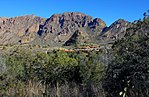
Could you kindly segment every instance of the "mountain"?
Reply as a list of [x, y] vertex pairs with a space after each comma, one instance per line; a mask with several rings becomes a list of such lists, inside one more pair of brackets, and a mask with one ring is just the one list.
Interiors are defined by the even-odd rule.
[[28, 16], [23, 16], [12, 18], [0, 18], [0, 44], [16, 44], [20, 42], [23, 43], [28, 43], [34, 40], [35, 36], [39, 29], [39, 25], [43, 24], [45, 19], [38, 17], [37, 17], [33, 15], [26, 15]]
[[55, 45], [53, 46], [61, 45], [59, 46], [66, 45], [71, 45], [74, 43], [98, 43], [107, 42], [111, 41], [111, 37], [118, 38], [122, 38], [126, 32], [126, 28], [128, 28], [130, 23], [126, 21], [121, 19], [113, 23], [111, 26], [107, 27], [105, 22], [99, 18], [95, 18], [95, 19], [90, 16], [87, 15], [79, 12], [67, 12], [65, 13], [52, 15], [51, 17], [47, 19], [39, 17], [33, 15], [29, 15], [11, 18], [0, 18], [0, 44], [4, 45], [9, 44], [36, 44], [43, 45], [41, 44], [48, 45]]
[[123, 38], [126, 33], [126, 29], [130, 27], [130, 26], [133, 24], [129, 22], [122, 19], [120, 19], [118, 20], [113, 23], [108, 27], [105, 27], [99, 36], [99, 41], [105, 43], [109, 43], [107, 42], [111, 43], [109, 42], [114, 42], [115, 40]]
[[98, 18], [93, 19], [91, 16], [88, 16], [82, 13], [76, 12], [66, 12], [68, 13], [58, 14], [53, 15], [48, 19], [47, 19], [44, 25], [41, 25], [41, 27], [38, 33], [38, 34], [40, 37], [38, 39], [40, 38], [41, 39], [43, 43], [48, 44], [53, 44], [57, 45], [60, 44], [65, 44], [65, 42], [69, 40], [75, 33], [77, 31], [83, 32], [82, 33], [81, 35], [85, 36], [89, 36], [90, 40], [92, 40], [94, 36], [102, 31], [102, 30], [106, 25], [104, 21]]

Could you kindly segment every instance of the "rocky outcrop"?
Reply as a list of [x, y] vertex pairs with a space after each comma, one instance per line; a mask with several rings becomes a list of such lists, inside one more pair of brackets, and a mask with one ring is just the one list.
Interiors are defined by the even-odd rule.
[[70, 46], [75, 45], [76, 46], [81, 44], [82, 43], [90, 43], [91, 41], [88, 34], [83, 34], [85, 33], [78, 30], [76, 31], [75, 31], [71, 37], [65, 42], [64, 46]]

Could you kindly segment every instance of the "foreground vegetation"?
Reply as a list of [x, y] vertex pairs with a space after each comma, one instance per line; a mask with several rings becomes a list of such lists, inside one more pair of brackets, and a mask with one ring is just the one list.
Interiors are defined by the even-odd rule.
[[30, 96], [59, 96], [63, 95], [64, 96], [68, 95], [72, 96], [73, 94], [77, 96], [94, 95], [97, 93], [90, 93], [90, 90], [86, 90], [90, 87], [95, 87], [93, 92], [97, 92], [96, 85], [101, 83], [100, 82], [100, 78], [101, 79], [105, 68], [98, 58], [100, 58], [100, 56], [99, 52], [79, 52], [65, 53], [67, 52], [56, 50], [58, 51], [52, 51], [47, 53], [40, 51], [35, 52], [25, 48], [17, 47], [18, 48], [12, 50], [9, 54], [5, 55], [5, 63], [7, 67], [6, 71], [2, 73], [1, 78], [1, 85], [2, 95], [13, 96], [21, 96], [19, 97]]
[[132, 27], [127, 30], [127, 33], [124, 38], [115, 42], [110, 50], [105, 49], [101, 51], [88, 51], [66, 52], [58, 50], [52, 50], [47, 52], [38, 50], [32, 50], [31, 48], [27, 48], [19, 46], [17, 47], [13, 47], [9, 52], [5, 53], [0, 62], [2, 68], [0, 76], [0, 96], [5, 97], [148, 97], [149, 95], [149, 17], [146, 13], [143, 20], [135, 21]]

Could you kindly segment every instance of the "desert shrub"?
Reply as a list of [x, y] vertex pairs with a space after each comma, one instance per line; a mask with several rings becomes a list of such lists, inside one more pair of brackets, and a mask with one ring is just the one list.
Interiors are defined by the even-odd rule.
[[2, 74], [0, 76], [1, 95], [5, 96], [9, 96], [11, 95], [20, 97], [29, 96], [33, 96], [38, 97], [54, 95], [65, 97], [66, 96], [74, 95], [74, 97], [78, 97], [78, 95], [82, 96], [83, 97], [92, 97], [90, 96], [98, 97], [98, 93], [100, 94], [99, 90], [97, 94], [97, 88], [100, 88], [102, 90], [101, 82], [100, 81], [103, 75], [104, 70], [104, 66], [101, 61], [100, 63], [99, 53], [93, 52], [73, 52], [69, 53], [62, 51], [56, 50], [46, 53], [41, 51], [37, 51], [29, 49], [22, 47], [14, 47], [13, 50], [8, 53], [4, 55], [4, 61], [6, 65], [6, 71]]

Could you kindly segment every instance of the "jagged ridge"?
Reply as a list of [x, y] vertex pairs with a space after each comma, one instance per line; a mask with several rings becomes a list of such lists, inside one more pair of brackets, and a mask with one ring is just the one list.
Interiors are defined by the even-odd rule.
[[82, 33], [80, 35], [84, 37], [84, 38], [78, 40], [78, 41], [83, 42], [94, 42], [99, 43], [103, 40], [106, 40], [102, 38], [105, 37], [109, 37], [117, 35], [117, 34], [114, 33], [118, 33], [120, 34], [125, 31], [129, 24], [127, 21], [123, 20], [119, 20], [117, 21], [109, 27], [106, 27], [106, 25], [104, 21], [99, 18], [97, 18], [93, 19], [92, 17], [79, 12], [65, 12], [67, 13], [59, 14], [55, 14], [51, 16], [51, 17], [47, 19], [39, 17], [32, 15], [23, 16], [12, 18], [0, 18], [0, 44], [17, 44], [19, 43], [24, 44], [28, 43], [37, 44], [56, 45], [64, 45], [68, 43], [68, 40], [70, 44], [75, 32], [77, 31]]

